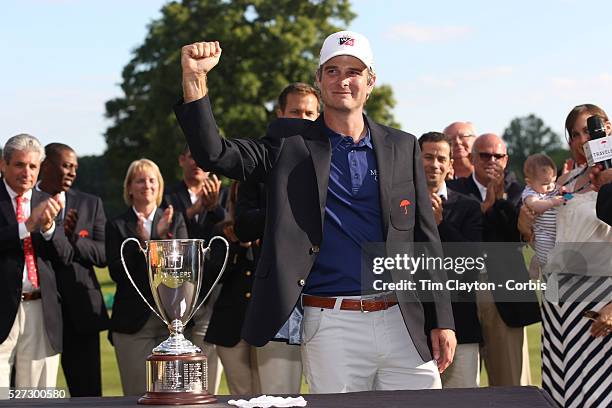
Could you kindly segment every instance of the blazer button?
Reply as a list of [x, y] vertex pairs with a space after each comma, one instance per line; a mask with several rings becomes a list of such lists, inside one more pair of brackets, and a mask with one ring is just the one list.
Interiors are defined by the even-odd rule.
[[305, 286], [306, 281], [304, 280], [306, 279], [299, 279], [298, 284], [298, 285], [302, 287]]
[[316, 254], [320, 252], [320, 247], [316, 245], [312, 247], [311, 247], [309, 251], [309, 254]]
[[252, 293], [249, 292], [245, 293], [245, 298], [249, 299], [250, 297], [251, 299], [251, 294]]
[[247, 277], [252, 275], [252, 272], [249, 270], [248, 269], [245, 273], [245, 274]]

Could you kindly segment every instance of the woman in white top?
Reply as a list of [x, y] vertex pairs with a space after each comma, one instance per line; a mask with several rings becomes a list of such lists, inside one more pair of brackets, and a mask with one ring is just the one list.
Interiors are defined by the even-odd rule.
[[[567, 117], [566, 124], [571, 149], [578, 166], [560, 178], [558, 184], [568, 192], [566, 205], [558, 207], [556, 244], [549, 256], [549, 260], [544, 270], [550, 277], [551, 290], [556, 293], [553, 301], [548, 293], [543, 301], [542, 374], [543, 386], [561, 407], [612, 407], [612, 341], [612, 246], [612, 228], [597, 218], [595, 208], [597, 193], [592, 188], [582, 145], [589, 140], [586, 122], [589, 116], [598, 115], [604, 118], [610, 131], [612, 127], [604, 111], [594, 105], [581, 105], [574, 108]], [[594, 320], [584, 317], [586, 311]]]

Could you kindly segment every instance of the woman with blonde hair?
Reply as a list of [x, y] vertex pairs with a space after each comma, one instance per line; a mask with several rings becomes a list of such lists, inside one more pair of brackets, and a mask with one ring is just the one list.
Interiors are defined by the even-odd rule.
[[[126, 212], [106, 224], [106, 251], [110, 275], [116, 284], [116, 288], [109, 333], [109, 337], [114, 346], [120, 373], [124, 395], [140, 395], [146, 391], [145, 360], [154, 348], [167, 338], [169, 333], [166, 326], [149, 308], [140, 297], [130, 282], [122, 266], [120, 254], [121, 243], [127, 238], [135, 237], [144, 245], [145, 241], [171, 238], [184, 239], [188, 238], [187, 231], [182, 215], [174, 212], [171, 206], [163, 210], [159, 207], [162, 201], [164, 183], [157, 164], [147, 159], [140, 159], [131, 163], [125, 176], [123, 192], [124, 201], [128, 207]], [[134, 242], [129, 242], [124, 248], [124, 257], [127, 268], [143, 296], [152, 304], [154, 303], [147, 275], [147, 263], [142, 253]]]

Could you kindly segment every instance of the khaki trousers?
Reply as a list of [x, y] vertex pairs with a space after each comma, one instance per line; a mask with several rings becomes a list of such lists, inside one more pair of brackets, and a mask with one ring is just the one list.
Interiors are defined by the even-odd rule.
[[301, 356], [300, 347], [282, 342], [269, 341], [265, 346], [256, 348], [257, 358], [257, 364], [261, 386], [261, 392], [268, 395], [289, 394], [299, 394], [301, 386], [302, 370]]
[[123, 394], [127, 396], [144, 394], [146, 390], [146, 358], [152, 353], [152, 349], [169, 337], [169, 332], [167, 327], [155, 314], [151, 313], [151, 315], [141, 330], [133, 334], [129, 334], [113, 332], [112, 337], [121, 379]]
[[6, 340], [0, 344], [0, 387], [9, 387], [12, 367], [15, 366], [15, 387], [20, 388], [32, 388], [55, 387], [59, 363], [59, 354], [52, 349], [46, 334], [41, 299], [20, 302], [15, 320]]
[[480, 386], [480, 360], [479, 351], [480, 345], [477, 343], [470, 343], [468, 344], [458, 344], [457, 346], [452, 364], [441, 374], [442, 384], [443, 388], [476, 388]]
[[225, 372], [230, 394], [235, 395], [257, 395], [261, 393], [256, 361], [255, 348], [242, 339], [233, 347], [226, 347], [217, 345], [217, 352], [223, 365]]
[[479, 317], [481, 325], [484, 342], [481, 352], [487, 370], [490, 386], [521, 386], [530, 385], [531, 378], [526, 330], [523, 326], [518, 328], [507, 326], [500, 316], [490, 293], [480, 292], [477, 300]]

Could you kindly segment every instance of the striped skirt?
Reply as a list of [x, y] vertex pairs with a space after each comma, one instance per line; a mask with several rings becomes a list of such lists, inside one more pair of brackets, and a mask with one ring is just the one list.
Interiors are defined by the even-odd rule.
[[559, 280], [559, 302], [543, 301], [542, 350], [542, 386], [561, 407], [574, 408], [595, 407], [608, 408], [612, 407], [612, 335], [596, 338], [590, 335], [591, 321], [582, 316], [585, 310], [599, 310], [612, 300], [612, 279], [604, 277], [598, 278], [569, 275], [562, 275]]

